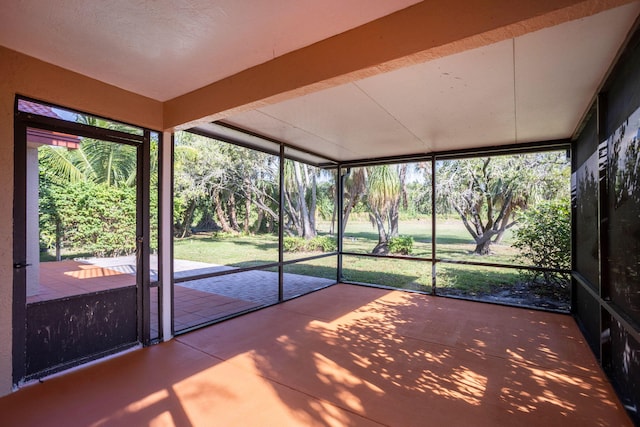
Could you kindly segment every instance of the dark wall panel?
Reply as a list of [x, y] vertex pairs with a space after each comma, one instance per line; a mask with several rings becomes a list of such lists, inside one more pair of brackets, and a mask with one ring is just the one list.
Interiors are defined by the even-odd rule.
[[112, 290], [31, 304], [27, 306], [26, 376], [73, 365], [77, 361], [107, 352], [137, 341], [136, 301], [136, 286]]
[[[585, 288], [578, 284], [574, 296], [574, 312], [592, 349], [600, 359], [634, 421], [640, 425], [637, 408], [640, 408], [640, 345], [637, 340], [637, 329], [626, 329], [616, 319], [624, 319], [628, 327], [634, 328], [640, 323], [640, 32], [637, 28], [599, 95], [600, 107], [599, 115], [593, 114], [584, 126], [575, 147], [573, 168], [574, 222], [574, 268], [587, 283]], [[589, 288], [600, 297], [595, 297], [588, 292]], [[602, 125], [599, 135], [597, 127], [598, 120]], [[606, 323], [600, 326], [601, 313]], [[601, 337], [604, 341], [602, 350], [600, 346]]]
[[640, 118], [640, 42], [640, 31], [636, 31], [614, 70], [605, 88], [607, 100], [606, 133], [608, 137], [608, 177], [609, 239], [609, 275], [611, 283], [611, 296], [614, 302], [638, 323], [640, 323], [640, 148], [639, 138]]
[[640, 320], [640, 108], [634, 111], [608, 139], [608, 199], [609, 221], [609, 275], [611, 283], [611, 299], [634, 319]]
[[[612, 360], [609, 368], [613, 383], [618, 392], [623, 404], [628, 408], [640, 408], [640, 343], [633, 339], [623, 327], [619, 323], [614, 321], [611, 330], [611, 338]], [[630, 415], [633, 417], [636, 424], [640, 423], [640, 417], [637, 411], [630, 411]]]
[[581, 286], [577, 286], [576, 291], [575, 305], [574, 309], [578, 322], [587, 341], [587, 342], [598, 359], [600, 356], [600, 307], [597, 300], [585, 289]]
[[612, 135], [640, 105], [640, 81], [638, 77], [640, 74], [640, 31], [636, 31], [624, 53], [622, 54], [609, 79], [604, 88], [607, 98], [607, 104], [605, 134]]
[[598, 144], [596, 124], [597, 118], [593, 113], [576, 144], [574, 154], [574, 171], [572, 177], [572, 189], [574, 212], [574, 230], [575, 236], [573, 252], [574, 252], [575, 268], [589, 283], [593, 289], [598, 289], [599, 277], [598, 218]]

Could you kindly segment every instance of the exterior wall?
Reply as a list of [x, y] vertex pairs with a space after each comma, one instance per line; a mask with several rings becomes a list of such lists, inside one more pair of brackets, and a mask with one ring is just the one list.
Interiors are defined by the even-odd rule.
[[12, 315], [13, 285], [12, 281], [13, 245], [12, 235], [14, 162], [13, 155], [13, 131], [14, 105], [16, 93], [75, 109], [157, 130], [162, 130], [162, 103], [140, 96], [32, 58], [0, 46], [0, 119], [0, 181], [4, 190], [0, 195], [0, 277], [0, 396], [12, 391]]

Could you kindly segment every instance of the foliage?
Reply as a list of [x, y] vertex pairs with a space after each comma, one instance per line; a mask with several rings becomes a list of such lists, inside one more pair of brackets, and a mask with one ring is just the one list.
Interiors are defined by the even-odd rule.
[[116, 186], [131, 186], [135, 184], [137, 165], [136, 148], [127, 145], [107, 142], [91, 139], [84, 139], [77, 149], [68, 149], [64, 147], [45, 145], [39, 148], [39, 160], [41, 168], [52, 182], [62, 185], [68, 182], [75, 182], [88, 181]]
[[284, 238], [283, 245], [284, 252], [335, 252], [337, 249], [337, 242], [335, 238], [327, 236], [317, 236], [311, 239], [307, 239], [297, 236], [289, 236]]
[[275, 156], [184, 132], [178, 132], [176, 136], [174, 171], [174, 226], [176, 236], [185, 237], [191, 234], [193, 228], [203, 231], [221, 230], [225, 232], [241, 232], [245, 234], [266, 232], [271, 233], [279, 220], [278, 209], [279, 159]]
[[398, 236], [390, 239], [388, 244], [390, 253], [393, 253], [405, 255], [409, 255], [411, 252], [413, 247], [414, 241], [413, 237], [409, 236]]
[[95, 256], [114, 256], [134, 253], [136, 246], [135, 234], [136, 226], [136, 189], [132, 187], [116, 187], [88, 182], [80, 182], [59, 186], [43, 178], [40, 188], [40, 234], [42, 244], [50, 248], [56, 243], [56, 222], [60, 227], [62, 244], [68, 249], [88, 251]]
[[518, 212], [523, 211], [540, 200], [561, 197], [568, 193], [568, 179], [569, 167], [563, 152], [540, 153], [442, 161], [438, 164], [437, 175], [437, 197], [440, 203], [446, 202], [457, 214], [476, 244], [474, 253], [481, 255], [489, 255], [491, 243], [500, 241], [505, 231], [516, 224]]
[[[570, 206], [569, 201], [565, 198], [555, 200], [544, 201], [524, 212], [519, 227], [515, 232], [515, 241], [513, 246], [521, 250], [521, 254], [518, 258], [530, 262], [535, 266], [554, 269], [570, 269], [571, 249], [571, 229]], [[535, 281], [542, 277], [545, 283], [561, 286], [567, 286], [566, 274], [559, 273], [530, 271], [523, 274], [530, 280]]]

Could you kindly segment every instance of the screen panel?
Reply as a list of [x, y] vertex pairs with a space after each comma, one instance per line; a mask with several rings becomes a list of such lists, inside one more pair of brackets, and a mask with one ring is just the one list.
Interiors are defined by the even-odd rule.
[[640, 107], [608, 138], [608, 178], [609, 216], [609, 275], [611, 283], [611, 299], [629, 315], [636, 319], [640, 318], [640, 130]]

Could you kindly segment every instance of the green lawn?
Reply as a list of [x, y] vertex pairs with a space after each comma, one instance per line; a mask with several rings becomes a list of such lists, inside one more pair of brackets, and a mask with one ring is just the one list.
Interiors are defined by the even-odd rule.
[[[350, 281], [377, 284], [400, 288], [429, 292], [431, 288], [431, 245], [430, 218], [400, 222], [400, 234], [414, 237], [414, 246], [411, 256], [424, 258], [425, 262], [384, 258], [375, 258], [351, 255], [343, 257], [343, 276]], [[278, 262], [278, 235], [233, 236], [210, 233], [201, 233], [187, 238], [174, 240], [174, 258], [223, 265], [241, 267], [252, 267]], [[491, 293], [510, 287], [519, 280], [519, 272], [514, 269], [484, 267], [437, 263], [437, 288], [444, 290], [448, 289], [471, 296]], [[487, 256], [478, 256], [471, 253], [475, 246], [471, 237], [458, 220], [437, 220], [437, 258], [511, 264], [516, 264], [517, 251], [509, 245], [513, 238], [512, 233], [507, 233], [502, 243], [493, 246], [493, 253]], [[345, 233], [344, 248], [346, 252], [369, 254], [378, 241], [377, 230], [367, 221], [350, 221]], [[285, 266], [285, 272], [335, 279], [337, 256], [332, 256]], [[320, 253], [286, 252], [284, 260], [292, 260], [316, 255]], [[321, 235], [329, 231], [329, 224], [325, 222], [317, 225]], [[52, 260], [50, 255], [43, 253], [42, 261]], [[64, 253], [65, 257], [81, 256], [81, 254]]]
[[[436, 232], [437, 259], [476, 260], [480, 257], [471, 253], [475, 247], [473, 239], [459, 220], [448, 219], [444, 220], [438, 219]], [[361, 221], [350, 221], [346, 227], [343, 245], [346, 252], [365, 253], [370, 253], [378, 239], [377, 229], [367, 222]], [[405, 236], [412, 236], [414, 240], [414, 246], [411, 256], [431, 258], [432, 235], [431, 230], [431, 219], [420, 220], [401, 221], [399, 227], [399, 234]], [[508, 264], [515, 263], [514, 257], [519, 253], [511, 245], [514, 233], [510, 230], [505, 233], [502, 243], [492, 246], [493, 254], [482, 257], [481, 261]]]
[[[278, 241], [276, 235], [218, 237], [214, 234], [199, 234], [186, 239], [175, 239], [174, 244], [174, 258], [241, 267], [258, 266], [278, 261]], [[343, 272], [345, 279], [352, 281], [379, 284], [400, 288], [427, 291], [431, 290], [431, 263], [397, 259], [345, 256], [343, 262]], [[437, 256], [441, 258], [512, 264], [517, 253], [509, 244], [512, 238], [511, 233], [506, 234], [502, 244], [494, 246], [492, 255], [480, 257], [471, 253], [475, 246], [471, 237], [457, 220], [440, 220], [437, 229]], [[484, 267], [472, 267], [447, 264], [437, 264], [437, 286], [443, 288], [454, 288], [471, 294], [480, 293], [491, 293], [493, 289], [513, 283], [519, 278], [516, 270]], [[377, 231], [366, 221], [350, 221], [345, 233], [344, 251], [358, 253], [370, 253], [378, 239]], [[400, 234], [413, 236], [414, 240], [413, 256], [431, 259], [431, 244], [430, 219], [420, 220], [400, 221]], [[332, 278], [336, 277], [336, 257], [329, 257], [285, 266], [285, 272]], [[285, 261], [315, 255], [319, 253], [285, 253]], [[318, 225], [321, 231], [330, 229], [328, 223], [322, 223]]]

